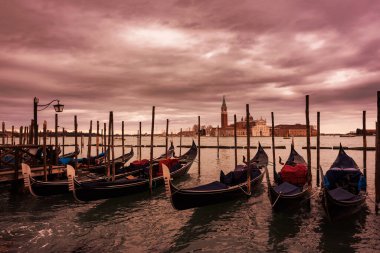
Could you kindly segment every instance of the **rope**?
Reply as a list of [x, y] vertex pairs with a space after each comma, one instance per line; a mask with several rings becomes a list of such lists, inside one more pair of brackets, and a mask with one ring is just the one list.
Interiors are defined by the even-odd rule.
[[252, 194], [253, 193], [249, 193], [243, 189], [243, 187], [239, 185], [239, 187], [247, 196], [251, 196]]
[[273, 202], [272, 209], [274, 207], [281, 196], [281, 192], [282, 193], [281, 191], [278, 195], [278, 196], [274, 203]]

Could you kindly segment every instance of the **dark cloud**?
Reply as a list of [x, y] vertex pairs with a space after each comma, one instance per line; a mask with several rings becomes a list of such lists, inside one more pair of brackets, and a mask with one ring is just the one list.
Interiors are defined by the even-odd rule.
[[[221, 96], [226, 95], [230, 115], [244, 115], [244, 105], [250, 102], [254, 116], [269, 118], [271, 110], [276, 112], [276, 122], [295, 123], [304, 121], [304, 96], [310, 93], [312, 114], [319, 110], [325, 115], [323, 132], [345, 132], [360, 126], [360, 110], [368, 110], [369, 127], [374, 127], [375, 98], [380, 76], [379, 70], [380, 36], [377, 30], [380, 24], [380, 4], [372, 1], [279, 1], [275, 3], [264, 1], [240, 1], [236, 4], [226, 0], [210, 1], [185, 0], [171, 1], [138, 0], [92, 1], [33, 1], [15, 0], [2, 2], [0, 13], [0, 99], [2, 103], [0, 110], [0, 118], [10, 124], [27, 124], [32, 116], [32, 99], [37, 95], [43, 103], [58, 97], [65, 105], [65, 111], [60, 116], [61, 126], [71, 127], [74, 114], [78, 114], [80, 129], [88, 129], [89, 119], [105, 121], [108, 117], [106, 113], [113, 109], [117, 121], [126, 120], [134, 133], [139, 120], [148, 129], [152, 104], [157, 106], [158, 129], [162, 128], [166, 118], [170, 118], [174, 129], [189, 126], [196, 122], [196, 116], [200, 114], [205, 124], [218, 125]], [[51, 109], [40, 113], [40, 119], [47, 119], [52, 125], [53, 113]]]

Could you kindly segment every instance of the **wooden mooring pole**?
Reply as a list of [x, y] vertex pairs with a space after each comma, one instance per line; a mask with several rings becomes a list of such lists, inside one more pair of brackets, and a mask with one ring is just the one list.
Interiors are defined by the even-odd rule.
[[77, 169], [78, 165], [78, 161], [77, 163], [78, 157], [78, 151], [79, 153], [78, 146], [78, 141], [77, 139], [78, 135], [77, 130], [78, 132], [77, 116], [76, 114], [74, 117], [74, 138], [75, 154], [75, 161], [74, 166], [75, 164], [74, 168]]
[[366, 126], [366, 111], [363, 111], [363, 130], [362, 128], [363, 134], [363, 171], [364, 177], [367, 181], [367, 144], [366, 131], [367, 133]]
[[59, 154], [58, 149], [59, 151], [58, 140], [58, 115], [56, 112], [55, 117], [55, 144], [54, 142], [55, 146], [55, 163], [57, 166], [59, 158]]
[[115, 164], [114, 145], [114, 124], [113, 111], [110, 112], [111, 120], [111, 138], [111, 148], [112, 154], [111, 158], [112, 174], [112, 181], [116, 180], [115, 179], [115, 172], [116, 174], [115, 168]]
[[122, 162], [124, 163], [125, 147], [125, 139], [124, 141], [125, 136], [124, 129], [125, 131], [124, 127], [125, 129], [125, 124], [123, 120], [122, 123]]
[[380, 206], [380, 91], [377, 91], [377, 109], [376, 136], [376, 161], [375, 180], [375, 189], [376, 209], [376, 213], [378, 213]]
[[235, 164], [234, 168], [238, 167], [237, 166], [237, 162], [238, 164], [237, 159], [237, 127], [236, 125], [237, 121], [236, 114], [234, 114], [234, 152]]
[[166, 122], [166, 126], [165, 141], [165, 146], [166, 160], [168, 157], [168, 139], [169, 123], [169, 119], [167, 119]]
[[275, 176], [276, 170], [276, 161], [275, 144], [275, 134], [274, 117], [274, 112], [271, 112], [271, 125], [272, 125], [271, 129], [272, 145], [272, 151], [273, 167], [273, 177]]
[[138, 149], [139, 153], [139, 160], [143, 159], [142, 158], [142, 154], [141, 153], [142, 149], [141, 144], [142, 146], [142, 131], [141, 133], [142, 129], [141, 131], [142, 127], [141, 122], [139, 122], [139, 134], [138, 139], [139, 137], [138, 141], [138, 145], [139, 145]]
[[[102, 140], [103, 138], [102, 145], [102, 152], [105, 153], [107, 150], [107, 141], [106, 137], [107, 131], [107, 126], [105, 122], [104, 125]], [[104, 154], [105, 155], [105, 161], [107, 157], [107, 156], [108, 155]]]
[[19, 145], [22, 145], [23, 139], [23, 129], [22, 125], [19, 129]]
[[47, 133], [47, 125], [46, 121], [44, 121], [43, 126], [43, 160], [44, 176], [44, 181], [47, 181], [47, 162], [46, 158], [47, 154], [46, 149]]
[[[153, 152], [154, 134], [154, 130], [155, 112], [155, 106], [153, 106], [152, 109], [152, 118], [151, 129], [150, 152], [150, 158], [149, 175], [149, 186], [150, 192], [152, 195], [152, 191], [153, 167]], [[140, 137], [141, 135], [141, 128], [140, 129]], [[141, 148], [141, 143], [140, 145], [140, 150]], [[140, 155], [141, 157], [141, 152]], [[141, 124], [139, 125], [141, 126]]]
[[96, 156], [100, 155], [99, 154], [99, 135], [100, 125], [99, 121], [97, 121], [97, 125], [96, 136]]
[[250, 134], [251, 136], [249, 117], [250, 119], [249, 104], [246, 104], [246, 126], [247, 144], [247, 190], [248, 194], [251, 194], [251, 176], [250, 159]]
[[5, 127], [5, 122], [2, 122], [2, 144], [5, 145], [5, 134], [6, 136]]
[[200, 147], [201, 137], [200, 139], [201, 133], [200, 134], [201, 130], [200, 121], [200, 116], [198, 116], [198, 175], [200, 175], [200, 171], [201, 157], [201, 151]]
[[182, 154], [182, 127], [180, 130], [180, 157]]
[[310, 140], [310, 129], [309, 110], [309, 95], [306, 95], [306, 117], [307, 143], [307, 153], [308, 179], [308, 184], [310, 188], [312, 185], [312, 180], [311, 163], [311, 159]]
[[320, 165], [320, 112], [317, 112], [317, 142], [316, 147], [317, 155], [316, 160], [317, 158], [317, 180], [317, 187], [321, 186], [320, 185], [320, 169], [319, 171]]
[[87, 166], [89, 169], [90, 165], [91, 155], [92, 139], [92, 120], [90, 120], [90, 126], [88, 139], [88, 143], [87, 158], [88, 162]]
[[112, 168], [111, 159], [111, 152], [112, 152], [111, 148], [112, 142], [111, 143], [112, 127], [112, 121], [111, 123], [112, 118], [112, 114], [110, 111], [109, 116], [108, 133], [108, 146], [107, 151], [108, 149], [107, 156], [108, 163], [107, 170], [107, 176], [110, 177], [111, 175], [111, 166]]
[[219, 141], [220, 133], [220, 129], [218, 124], [217, 129], [217, 159], [219, 159], [219, 151], [220, 141], [219, 143], [220, 139]]
[[65, 128], [62, 128], [62, 155], [66, 154], [65, 153]]
[[12, 124], [11, 137], [11, 145], [15, 145], [14, 132], [14, 127]]

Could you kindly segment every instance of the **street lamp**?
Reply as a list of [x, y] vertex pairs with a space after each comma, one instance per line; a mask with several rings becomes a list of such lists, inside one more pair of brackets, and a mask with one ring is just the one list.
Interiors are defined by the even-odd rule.
[[[41, 105], [37, 104], [39, 103], [39, 99], [36, 97], [34, 97], [34, 137], [34, 144], [37, 145], [38, 145], [38, 130], [37, 115], [37, 111], [41, 111], [44, 110], [50, 106], [53, 102], [58, 102], [52, 106], [54, 107], [54, 108], [57, 113], [58, 111], [58, 113], [63, 111], [64, 105], [59, 103], [61, 102], [60, 101], [56, 99], [53, 100], [47, 104]], [[42, 107], [41, 109], [37, 109], [40, 107]]]

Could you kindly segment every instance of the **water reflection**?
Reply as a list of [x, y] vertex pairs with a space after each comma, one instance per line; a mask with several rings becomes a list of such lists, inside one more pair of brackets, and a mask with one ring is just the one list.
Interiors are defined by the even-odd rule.
[[365, 226], [367, 217], [369, 211], [366, 206], [363, 210], [356, 215], [344, 220], [340, 221], [332, 222], [325, 216], [321, 219], [320, 224], [320, 230], [321, 236], [318, 248], [323, 252], [356, 252], [354, 245], [359, 243], [361, 238], [357, 235], [361, 233]]

